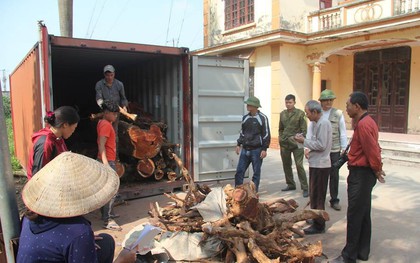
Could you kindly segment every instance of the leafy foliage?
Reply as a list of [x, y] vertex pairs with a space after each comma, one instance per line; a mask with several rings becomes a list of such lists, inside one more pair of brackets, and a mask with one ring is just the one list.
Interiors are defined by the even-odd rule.
[[3, 107], [6, 120], [7, 118], [11, 118], [11, 107], [10, 98], [6, 96], [1, 97], [3, 98]]
[[13, 171], [17, 171], [21, 169], [22, 168], [20, 164], [20, 163], [15, 156], [14, 142], [13, 137], [13, 129], [11, 115], [11, 109], [10, 98], [5, 96], [3, 96], [3, 106], [6, 124], [8, 138], [9, 150], [11, 158], [11, 162], [12, 168]]

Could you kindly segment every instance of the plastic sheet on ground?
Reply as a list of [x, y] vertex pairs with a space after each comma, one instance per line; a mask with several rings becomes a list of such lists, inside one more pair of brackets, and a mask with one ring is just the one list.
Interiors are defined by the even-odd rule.
[[161, 237], [159, 241], [160, 245], [166, 249], [169, 254], [170, 258], [174, 260], [190, 260], [188, 261], [203, 259], [213, 257], [220, 253], [223, 247], [222, 242], [218, 238], [211, 236], [206, 241], [199, 244], [204, 234], [203, 232], [190, 233], [188, 232], [181, 231], [179, 232], [165, 232]]
[[[171, 260], [189, 260], [187, 261], [198, 260], [213, 257], [219, 254], [225, 245], [216, 237], [211, 236], [200, 244], [200, 242], [204, 234], [203, 232], [190, 233], [185, 231], [171, 232], [168, 231], [161, 234], [159, 241], [154, 240], [147, 246], [142, 249], [141, 254], [149, 252], [149, 251], [154, 255], [167, 253], [167, 254]], [[216, 188], [212, 188], [212, 190], [201, 203], [193, 207], [197, 209], [203, 218], [205, 222], [213, 222], [223, 218], [226, 213], [226, 197], [222, 187], [217, 187]], [[146, 225], [142, 224], [131, 230], [126, 236], [122, 246], [131, 245], [141, 234]]]
[[223, 218], [224, 214], [226, 214], [226, 196], [224, 192], [222, 187], [216, 187], [211, 189], [212, 190], [206, 197], [202, 202], [192, 207], [197, 209], [203, 218], [204, 222], [213, 222]]

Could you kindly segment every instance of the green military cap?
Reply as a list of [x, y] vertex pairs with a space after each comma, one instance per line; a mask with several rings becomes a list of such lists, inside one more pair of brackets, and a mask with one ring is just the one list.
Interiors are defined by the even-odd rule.
[[324, 89], [326, 90], [322, 91], [319, 99], [320, 101], [325, 100], [335, 99], [336, 97], [333, 91], [328, 89]]
[[260, 102], [260, 100], [256, 97], [252, 96], [250, 97], [245, 101], [244, 102], [245, 104], [257, 107], [257, 108], [261, 107]]

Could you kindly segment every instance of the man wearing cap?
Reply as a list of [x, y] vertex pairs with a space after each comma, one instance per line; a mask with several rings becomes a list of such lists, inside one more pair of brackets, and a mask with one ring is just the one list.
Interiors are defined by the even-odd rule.
[[[102, 104], [104, 100], [109, 100], [114, 102], [121, 107], [127, 112], [128, 101], [125, 95], [124, 87], [123, 83], [115, 78], [115, 68], [111, 65], [106, 65], [103, 70], [104, 78], [97, 82], [95, 86], [96, 94], [96, 101], [98, 106], [102, 108]], [[118, 147], [118, 124], [119, 118], [112, 124], [116, 134], [117, 149]]]
[[111, 65], [106, 65], [103, 70], [104, 78], [97, 82], [95, 86], [96, 94], [96, 98], [97, 104], [101, 107], [104, 100], [109, 100], [113, 101], [126, 110], [128, 105], [128, 102], [125, 95], [124, 87], [123, 83], [115, 78], [115, 68]]
[[296, 100], [294, 94], [290, 94], [285, 97], [285, 103], [286, 109], [281, 112], [279, 124], [279, 136], [280, 152], [287, 185], [282, 191], [290, 191], [296, 189], [296, 184], [293, 177], [291, 153], [293, 153], [299, 180], [303, 191], [303, 197], [308, 197], [308, 184], [305, 170], [303, 166], [303, 161], [304, 151], [303, 147], [299, 147], [294, 139], [295, 134], [301, 134], [305, 137], [307, 130], [307, 124], [305, 114], [302, 110], [295, 108]]
[[[347, 142], [346, 129], [344, 117], [342, 111], [333, 107], [333, 102], [336, 97], [333, 91], [328, 89], [324, 89], [326, 90], [322, 91], [319, 100], [323, 111], [322, 118], [329, 120], [331, 124], [332, 128], [332, 145], [330, 155], [331, 164], [335, 163], [339, 158], [341, 153], [346, 147]], [[339, 170], [333, 167], [331, 167], [329, 175], [329, 179], [330, 205], [333, 209], [338, 211], [342, 209], [339, 203], [338, 193], [339, 183]], [[310, 139], [312, 136], [312, 129], [313, 123], [311, 122], [308, 127], [308, 132], [306, 138]], [[308, 155], [308, 150], [306, 150], [305, 155]]]
[[247, 110], [249, 113], [243, 116], [241, 129], [239, 138], [237, 141], [236, 153], [240, 156], [235, 177], [235, 187], [243, 184], [244, 175], [251, 162], [253, 169], [253, 175], [252, 180], [256, 188], [256, 192], [258, 192], [260, 180], [261, 168], [263, 160], [267, 154], [267, 148], [269, 147], [271, 138], [270, 133], [269, 124], [267, 116], [258, 110], [261, 106], [258, 98], [251, 96], [244, 102], [247, 106]]

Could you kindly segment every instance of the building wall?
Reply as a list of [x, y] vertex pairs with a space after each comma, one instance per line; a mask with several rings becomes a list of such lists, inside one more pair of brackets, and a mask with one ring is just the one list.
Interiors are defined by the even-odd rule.
[[307, 101], [311, 99], [312, 79], [312, 71], [306, 62], [306, 54], [304, 46], [284, 44], [280, 47], [280, 67], [279, 71], [280, 77], [280, 81], [279, 90], [276, 90], [277, 97], [273, 97], [273, 103], [275, 103], [275, 107], [273, 107], [273, 120], [274, 122], [273, 127], [277, 132], [278, 130], [279, 113], [285, 109], [284, 99], [286, 95], [291, 94], [296, 95], [296, 107], [303, 110]]
[[259, 98], [262, 106], [261, 110], [268, 118], [270, 122], [270, 129], [271, 127], [271, 103], [272, 105], [271, 96], [271, 84], [272, 86], [271, 79], [271, 51], [270, 46], [264, 46], [255, 50], [255, 56], [256, 60], [255, 64], [254, 87], [254, 95]]
[[307, 0], [294, 1], [286, 0], [280, 0], [280, 27], [283, 29], [291, 30], [299, 32], [306, 32], [307, 24], [307, 17], [309, 13], [315, 11], [319, 10], [319, 1]]
[[418, 106], [419, 102], [420, 94], [420, 77], [418, 73], [420, 72], [420, 46], [415, 46], [417, 47], [412, 47], [411, 52], [411, 63], [410, 86], [409, 96], [408, 115], [408, 127], [407, 132], [410, 134], [420, 134], [420, 107]]
[[351, 121], [347, 114], [345, 110], [346, 106], [346, 102], [350, 93], [353, 91], [353, 55], [345, 56], [338, 56], [334, 55], [329, 57], [327, 62], [322, 68], [322, 79], [327, 81], [327, 88], [332, 90], [335, 94], [336, 98], [333, 105], [334, 107], [343, 111], [346, 122], [347, 129], [351, 129]]
[[208, 6], [207, 10], [204, 11], [205, 26], [204, 33], [205, 39], [204, 43], [205, 47], [215, 46], [216, 45], [231, 42], [235, 40], [247, 38], [272, 30], [271, 26], [272, 18], [272, 1], [279, 1], [277, 0], [261, 0], [255, 1], [254, 14], [254, 23], [246, 25], [226, 31], [224, 25], [225, 20], [224, 17], [225, 0], [207, 0]]

